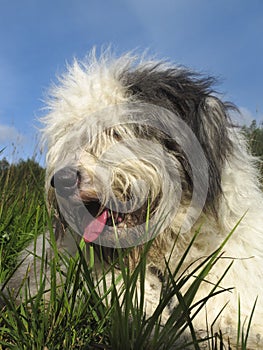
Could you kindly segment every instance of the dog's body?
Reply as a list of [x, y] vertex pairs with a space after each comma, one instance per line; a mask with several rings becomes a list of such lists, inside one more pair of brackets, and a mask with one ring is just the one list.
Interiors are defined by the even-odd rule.
[[[225, 288], [235, 287], [234, 291], [221, 293], [208, 301], [206, 308], [207, 315], [201, 313], [193, 320], [197, 330], [206, 331], [208, 322], [212, 323], [224, 305], [228, 304], [218, 319], [216, 328], [228, 333], [229, 337], [235, 342], [238, 319], [238, 296], [241, 302], [241, 321], [249, 318], [254, 302], [258, 298], [250, 332], [250, 349], [263, 349], [263, 303], [262, 299], [263, 259], [263, 197], [259, 186], [255, 160], [246, 150], [246, 144], [241, 134], [229, 122], [229, 112], [234, 106], [221, 102], [211, 89], [212, 79], [204, 79], [184, 69], [154, 62], [141, 63], [136, 67], [134, 59], [127, 55], [117, 59], [110, 59], [105, 56], [99, 61], [92, 59], [87, 65], [75, 63], [61, 80], [61, 84], [53, 89], [49, 105], [49, 114], [43, 119], [44, 125], [43, 134], [48, 146], [46, 186], [51, 205], [58, 202], [59, 220], [73, 228], [87, 242], [100, 243], [106, 249], [135, 246], [133, 258], [139, 254], [141, 245], [151, 238], [155, 240], [149, 252], [145, 297], [147, 315], [151, 314], [158, 304], [161, 287], [160, 279], [154, 272], [163, 273], [167, 259], [173, 271], [196, 231], [201, 230], [184, 262], [184, 268], [201, 258], [207, 257], [217, 249], [237, 223], [242, 219], [232, 236], [223, 248], [224, 254], [218, 261], [207, 278], [208, 282], [202, 282], [196, 300], [207, 296], [213, 283], [217, 283], [233, 259], [233, 264], [220, 285]], [[162, 227], [145, 238], [143, 231], [148, 210], [152, 227], [161, 219]], [[59, 241], [71, 250], [74, 241], [62, 235], [58, 229]], [[79, 217], [80, 206], [93, 215], [88, 218]], [[164, 313], [164, 322], [169, 315]]]

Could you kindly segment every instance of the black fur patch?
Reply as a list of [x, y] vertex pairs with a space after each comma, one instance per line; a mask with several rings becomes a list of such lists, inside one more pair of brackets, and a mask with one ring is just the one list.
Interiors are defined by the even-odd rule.
[[[129, 94], [136, 97], [136, 100], [144, 103], [148, 103], [168, 109], [184, 120], [194, 133], [202, 147], [208, 163], [209, 173], [209, 186], [206, 204], [214, 206], [217, 196], [222, 192], [221, 185], [221, 173], [223, 165], [227, 157], [232, 152], [232, 144], [229, 138], [227, 128], [232, 126], [229, 117], [229, 110], [236, 109], [234, 105], [222, 102], [216, 95], [216, 92], [212, 89], [216, 79], [209, 77], [203, 77], [186, 69], [176, 68], [168, 68], [160, 63], [152, 67], [145, 66], [122, 74], [121, 80], [128, 90]], [[185, 161], [185, 157], [182, 157], [184, 163], [183, 167], [186, 171], [187, 175], [191, 177], [190, 165]], [[166, 148], [173, 149], [178, 153], [178, 146], [168, 140], [167, 139]]]

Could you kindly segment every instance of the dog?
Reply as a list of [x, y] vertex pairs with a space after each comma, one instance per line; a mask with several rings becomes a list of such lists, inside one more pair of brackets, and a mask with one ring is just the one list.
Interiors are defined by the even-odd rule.
[[[82, 62], [75, 60], [65, 73], [51, 89], [47, 104], [48, 113], [41, 120], [43, 124], [43, 138], [47, 146], [46, 167], [46, 190], [49, 206], [55, 210], [57, 243], [66, 250], [74, 252], [75, 242], [67, 232], [67, 226], [74, 230], [77, 240], [83, 238], [86, 244], [101, 247], [104, 259], [108, 261], [115, 248], [131, 248], [130, 261], [136, 266], [142, 248], [149, 240], [153, 241], [147, 257], [145, 300], [146, 313], [149, 317], [158, 305], [162, 282], [165, 277], [166, 260], [173, 271], [196, 233], [198, 233], [184, 261], [183, 270], [211, 255], [233, 231], [214, 267], [200, 286], [195, 300], [205, 298], [233, 261], [232, 265], [220, 283], [220, 289], [226, 289], [206, 302], [206, 314], [200, 312], [193, 321], [196, 330], [202, 332], [217, 318], [215, 328], [226, 334], [234, 345], [238, 324], [238, 298], [241, 302], [241, 321], [248, 320], [256, 300], [256, 306], [249, 335], [249, 349], [263, 349], [263, 304], [262, 300], [263, 260], [263, 198], [260, 186], [256, 159], [248, 152], [246, 141], [239, 129], [231, 121], [231, 113], [237, 110], [233, 104], [224, 101], [214, 89], [216, 80], [168, 62], [142, 58], [127, 54], [117, 57], [107, 52], [97, 59], [94, 51]], [[17, 274], [9, 283], [11, 288], [18, 286]], [[173, 308], [164, 311], [163, 322], [167, 320]], [[39, 253], [41, 255], [41, 243], [39, 239]], [[223, 312], [217, 317], [225, 305]]]

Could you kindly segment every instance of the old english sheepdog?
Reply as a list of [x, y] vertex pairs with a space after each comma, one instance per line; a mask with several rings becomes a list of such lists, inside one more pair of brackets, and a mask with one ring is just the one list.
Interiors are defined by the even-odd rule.
[[[208, 300], [204, 311], [197, 314], [193, 321], [196, 331], [205, 330], [216, 319], [215, 328], [227, 334], [234, 343], [238, 324], [238, 299], [241, 301], [241, 322], [248, 320], [257, 298], [256, 308], [251, 324], [249, 343], [250, 349], [263, 349], [263, 303], [262, 298], [263, 282], [263, 200], [255, 158], [249, 154], [244, 138], [238, 128], [231, 123], [230, 114], [236, 108], [233, 104], [224, 102], [214, 90], [214, 80], [170, 63], [135, 57], [130, 53], [117, 58], [106, 52], [99, 58], [93, 53], [83, 62], [75, 61], [52, 89], [48, 101], [48, 113], [43, 119], [43, 137], [47, 145], [46, 191], [49, 203], [56, 211], [56, 234], [58, 245], [72, 252], [76, 249], [74, 240], [68, 232], [70, 227], [76, 234], [76, 240], [83, 238], [87, 245], [101, 247], [104, 259], [108, 261], [114, 249], [132, 247], [130, 259], [135, 266], [143, 245], [150, 240], [154, 240], [148, 253], [145, 298], [145, 311], [149, 317], [157, 306], [168, 259], [171, 270], [175, 268], [196, 232], [199, 232], [181, 268], [186, 270], [215, 251], [235, 227], [214, 267], [201, 284], [195, 300], [205, 298], [224, 273], [232, 261], [233, 264], [217, 288], [225, 291]], [[163, 312], [163, 323], [172, 311], [172, 306]], [[17, 274], [10, 282], [11, 287], [18, 284]], [[223, 312], [217, 317], [225, 305]]]

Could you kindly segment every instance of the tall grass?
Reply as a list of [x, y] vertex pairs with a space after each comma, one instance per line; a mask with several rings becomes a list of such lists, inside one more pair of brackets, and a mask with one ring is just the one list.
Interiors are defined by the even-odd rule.
[[[231, 263], [207, 297], [195, 302], [195, 296], [201, 284], [209, 272], [216, 264], [232, 231], [216, 251], [194, 268], [190, 274], [181, 274], [181, 268], [199, 232], [197, 232], [175, 268], [171, 271], [168, 258], [166, 265], [167, 280], [164, 284], [157, 309], [150, 318], [146, 317], [144, 307], [146, 260], [147, 253], [151, 246], [151, 242], [146, 244], [138, 265], [132, 270], [124, 263], [127, 252], [119, 250], [115, 262], [102, 266], [103, 274], [97, 277], [93, 259], [87, 262], [84, 255], [84, 245], [80, 244], [77, 255], [72, 257], [58, 253], [54, 244], [55, 256], [49, 263], [44, 254], [42, 258], [43, 271], [48, 267], [51, 272], [51, 280], [49, 285], [43, 273], [40, 281], [38, 293], [31, 296], [27, 283], [22, 287], [25, 292], [24, 302], [17, 306], [11, 298], [3, 296], [5, 304], [0, 315], [0, 348], [5, 349], [27, 350], [86, 349], [103, 349], [122, 350], [143, 349], [147, 350], [194, 349], [201, 349], [203, 345], [208, 343], [209, 350], [223, 349], [223, 342], [228, 343], [221, 334], [213, 335], [212, 325], [207, 325], [208, 329], [207, 337], [200, 339], [193, 326], [194, 317], [204, 308], [208, 298], [216, 298], [218, 293], [227, 292], [217, 288], [224, 276], [231, 267]], [[44, 233], [47, 228], [52, 232], [51, 222], [44, 204], [43, 185], [43, 171], [32, 162], [28, 162], [28, 166], [21, 169], [10, 168], [1, 175], [0, 182], [2, 191], [0, 205], [1, 281], [6, 280], [16, 266], [18, 252], [22, 250], [31, 239], [35, 239], [39, 233]], [[173, 312], [164, 325], [161, 321], [161, 314], [174, 296], [178, 302]], [[240, 349], [245, 349], [249, 328], [245, 329], [241, 323], [238, 336]], [[189, 281], [194, 275], [193, 282], [187, 287]], [[90, 247], [92, 257], [94, 247]]]
[[16, 165], [11, 165], [5, 168], [0, 169], [0, 241], [2, 274], [7, 272], [6, 270], [14, 265], [17, 253], [23, 249], [39, 232], [43, 232], [46, 223], [45, 201], [43, 192], [44, 180], [44, 170], [32, 159], [27, 161], [21, 161]]

